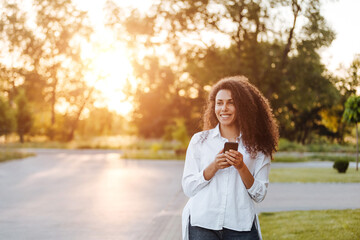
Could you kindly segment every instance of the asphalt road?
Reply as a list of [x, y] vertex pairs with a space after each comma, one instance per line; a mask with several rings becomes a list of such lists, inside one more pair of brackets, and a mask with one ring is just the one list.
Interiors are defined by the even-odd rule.
[[[180, 217], [183, 206], [187, 200], [181, 189], [181, 178], [183, 167], [183, 161], [124, 160], [119, 158], [119, 152], [96, 150], [35, 150], [38, 155], [26, 159], [0, 163], [0, 239], [87, 239], [149, 239], [180, 239]], [[274, 183], [269, 186], [268, 196], [258, 207], [258, 211], [276, 211], [322, 209], [360, 208], [360, 184], [306, 184]]]

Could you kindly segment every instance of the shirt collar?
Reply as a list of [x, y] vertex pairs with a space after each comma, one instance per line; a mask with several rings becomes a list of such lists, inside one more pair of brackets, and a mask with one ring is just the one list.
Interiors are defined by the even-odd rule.
[[[213, 138], [218, 137], [222, 137], [220, 131], [219, 123], [218, 123], [215, 128], [212, 129], [211, 136]], [[241, 134], [242, 136], [241, 132], [237, 138], [237, 142], [240, 142], [241, 138]]]
[[211, 136], [212, 137], [214, 138], [218, 136], [220, 137], [221, 136], [220, 131], [219, 124], [217, 124], [215, 128], [212, 129]]

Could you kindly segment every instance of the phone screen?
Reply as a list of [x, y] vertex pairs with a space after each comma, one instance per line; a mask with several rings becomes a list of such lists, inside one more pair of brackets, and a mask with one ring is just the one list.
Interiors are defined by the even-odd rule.
[[225, 142], [224, 147], [224, 152], [229, 151], [231, 149], [235, 150], [236, 152], [238, 149], [238, 143], [236, 142]]

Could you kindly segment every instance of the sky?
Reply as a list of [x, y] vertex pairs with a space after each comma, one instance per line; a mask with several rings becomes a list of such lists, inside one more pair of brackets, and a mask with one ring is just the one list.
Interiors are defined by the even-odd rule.
[[322, 61], [332, 73], [340, 76], [342, 74], [337, 69], [341, 63], [345, 68], [349, 67], [354, 58], [355, 54], [360, 54], [360, 0], [342, 0], [332, 1], [326, 0], [323, 5], [323, 14], [328, 23], [336, 33], [336, 38], [333, 42], [330, 47], [321, 51]]

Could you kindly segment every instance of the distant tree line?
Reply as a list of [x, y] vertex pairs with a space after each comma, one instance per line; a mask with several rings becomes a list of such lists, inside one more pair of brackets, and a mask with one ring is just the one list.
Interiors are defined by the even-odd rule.
[[118, 133], [122, 125], [123, 118], [115, 113], [103, 108], [96, 108], [93, 104], [100, 93], [86, 82], [84, 76], [87, 71], [94, 67], [91, 62], [86, 61], [81, 58], [81, 45], [89, 40], [94, 31], [89, 19], [87, 12], [78, 9], [76, 5], [70, 0], [34, 0], [28, 9], [22, 8], [23, 1], [0, 1], [1, 10], [0, 15], [0, 43], [1, 47], [0, 76], [0, 136], [14, 132], [19, 135], [20, 141], [24, 141], [24, 135], [39, 136], [47, 136], [49, 140], [71, 141], [77, 132], [78, 135], [98, 135]]
[[[320, 0], [267, 0], [233, 0], [229, 1], [207, 0], [158, 0], [145, 14], [135, 9], [123, 9], [114, 1], [108, 0], [105, 5], [106, 27], [116, 33], [119, 41], [124, 41], [133, 52], [132, 61], [135, 77], [139, 80], [136, 89], [130, 84], [123, 90], [133, 102], [134, 110], [129, 119], [141, 137], [177, 139], [185, 143], [190, 135], [201, 129], [201, 118], [210, 86], [220, 78], [231, 75], [244, 75], [263, 92], [270, 102], [279, 125], [281, 137], [307, 144], [324, 136], [333, 141], [343, 142], [345, 134], [349, 133], [350, 128], [342, 119], [346, 99], [355, 94], [359, 86], [360, 56], [356, 56], [343, 78], [333, 76], [320, 61], [319, 49], [329, 46], [336, 36], [321, 14]], [[71, 141], [75, 135], [85, 136], [117, 134], [127, 130], [124, 118], [104, 108], [97, 108], [92, 104], [100, 96], [98, 91], [85, 80], [84, 73], [95, 66], [81, 58], [81, 45], [88, 41], [94, 32], [87, 13], [78, 9], [71, 0], [33, 0], [31, 15], [19, 6], [20, 1], [1, 2], [0, 25], [0, 54], [4, 60], [0, 61], [0, 136], [16, 132], [22, 142], [25, 135], [42, 135], [51, 140]]]
[[273, 0], [264, 1], [235, 0], [231, 1], [203, 0], [160, 0], [145, 15], [135, 9], [129, 14], [124, 13], [114, 2], [108, 2], [108, 26], [118, 31], [129, 34], [128, 41], [130, 47], [143, 50], [134, 52], [133, 60], [137, 77], [142, 80], [140, 86], [127, 94], [134, 96], [136, 106], [132, 119], [143, 137], [159, 137], [168, 135], [167, 130], [178, 124], [182, 118], [189, 135], [201, 129], [201, 117], [209, 88], [214, 83], [221, 78], [230, 75], [244, 75], [264, 93], [271, 103], [280, 128], [280, 135], [285, 138], [303, 143], [309, 143], [323, 136], [333, 141], [343, 142], [345, 133], [349, 132], [349, 127], [341, 120], [345, 102], [348, 97], [356, 93], [356, 89], [359, 85], [360, 57], [355, 57], [354, 62], [343, 78], [333, 76], [320, 61], [319, 49], [329, 46], [335, 38], [335, 33], [327, 24], [321, 12], [321, 0], [289, 0], [285, 1]]

